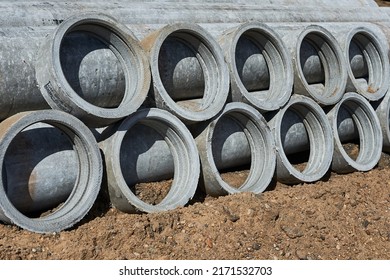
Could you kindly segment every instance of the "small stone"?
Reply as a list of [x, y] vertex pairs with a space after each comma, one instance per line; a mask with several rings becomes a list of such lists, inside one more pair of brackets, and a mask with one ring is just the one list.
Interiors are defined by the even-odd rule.
[[258, 243], [254, 243], [252, 246], [253, 249], [256, 250], [260, 250], [261, 249], [261, 245]]
[[297, 259], [303, 260], [307, 260], [307, 254], [303, 251], [298, 249], [297, 251], [296, 249], [296, 256], [299, 258]]

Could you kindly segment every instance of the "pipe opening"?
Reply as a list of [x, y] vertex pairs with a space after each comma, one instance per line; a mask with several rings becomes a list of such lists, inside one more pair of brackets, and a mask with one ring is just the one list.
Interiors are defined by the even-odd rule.
[[124, 179], [129, 187], [136, 197], [148, 204], [155, 205], [161, 202], [168, 193], [171, 187], [174, 174], [174, 160], [169, 146], [164, 138], [164, 134], [160, 134], [160, 130], [164, 133], [167, 129], [164, 125], [158, 124], [159, 130], [154, 129], [153, 122], [142, 121], [129, 129], [126, 133], [123, 139], [120, 150], [120, 165]]
[[304, 119], [299, 112], [293, 108], [286, 111], [283, 117], [281, 124], [281, 137], [283, 148], [289, 162], [297, 171], [302, 172], [306, 169], [310, 156], [310, 141], [307, 129], [305, 124]]
[[227, 56], [228, 61], [231, 72], [231, 91], [233, 100], [250, 104], [262, 111], [270, 111], [278, 109], [287, 102], [291, 94], [293, 83], [293, 71], [290, 57], [286, 47], [283, 42], [275, 32], [267, 26], [260, 23], [248, 23], [240, 26], [233, 34], [233, 38], [228, 37], [228, 35], [223, 36], [219, 39], [231, 49]]
[[346, 72], [342, 52], [336, 40], [329, 32], [317, 26], [306, 30], [301, 36], [301, 40], [298, 41], [298, 70], [300, 74], [300, 79], [309, 95], [315, 99], [319, 104], [328, 105], [334, 104], [341, 99], [345, 89], [346, 81]]
[[143, 40], [142, 43], [146, 49], [150, 49], [151, 56], [150, 61], [151, 71], [153, 79], [155, 105], [159, 108], [167, 110], [174, 114], [184, 121], [191, 122], [208, 120], [213, 117], [222, 110], [227, 98], [229, 89], [229, 73], [220, 47], [213, 37], [205, 30], [196, 24], [190, 24], [178, 23], [176, 24], [168, 25]]
[[[126, 118], [119, 126], [112, 138], [109, 139], [105, 151], [107, 162], [108, 187], [111, 201], [116, 208], [127, 213], [142, 212], [156, 212], [170, 210], [186, 204], [194, 194], [197, 186], [200, 172], [199, 156], [194, 139], [184, 124], [177, 118], [165, 110], [152, 108], [140, 110]], [[162, 187], [154, 183], [164, 180]]]
[[264, 54], [264, 47], [267, 40], [263, 35], [254, 33], [255, 37], [247, 30], [239, 39], [237, 43], [235, 57], [237, 71], [242, 82], [245, 88], [248, 92], [257, 92], [263, 90], [268, 90], [270, 86], [270, 76], [268, 63]]
[[359, 29], [355, 30], [349, 44], [348, 52], [349, 64], [349, 75], [356, 92], [360, 93], [369, 100], [378, 100], [386, 94], [388, 87], [388, 64], [389, 64], [384, 45], [377, 39], [373, 33], [360, 27]]
[[[330, 118], [334, 118], [333, 123], [335, 134], [335, 146], [338, 151], [337, 158], [333, 159], [332, 166], [333, 170], [340, 173], [345, 173], [357, 170], [360, 171], [367, 171], [373, 168], [378, 162], [381, 156], [382, 138], [382, 134], [378, 118], [370, 103], [363, 97], [355, 93], [347, 93], [338, 106], [331, 110]], [[355, 141], [352, 142], [353, 154], [345, 148], [345, 142], [351, 142], [351, 139]]]
[[92, 133], [80, 120], [66, 113], [56, 110], [44, 110], [20, 113], [13, 116], [0, 123], [0, 140], [2, 144], [0, 151], [0, 158], [2, 174], [0, 178], [0, 220], [15, 224], [25, 229], [39, 233], [57, 232], [72, 226], [83, 218], [91, 208], [98, 194], [101, 185], [103, 164], [98, 146]]
[[218, 91], [218, 63], [215, 58], [213, 52], [208, 45], [199, 34], [187, 30], [185, 31], [176, 31], [171, 33], [164, 41], [160, 49], [158, 57], [158, 64], [159, 74], [164, 88], [172, 100], [179, 106], [189, 111], [199, 112], [208, 108], [215, 98], [211, 95]]
[[63, 22], [46, 38], [39, 51], [36, 62], [36, 78], [43, 96], [51, 108], [67, 112], [76, 116], [91, 127], [103, 127], [129, 115], [137, 110], [145, 100], [150, 86], [150, 74], [147, 58], [138, 41], [127, 28], [110, 17], [100, 14], [81, 14], [67, 19]]
[[[105, 108], [114, 108], [119, 106], [124, 96], [126, 84], [124, 70], [120, 60], [117, 57], [117, 51], [113, 50], [111, 45], [105, 39], [90, 32], [70, 30], [64, 37], [61, 43], [60, 50], [60, 61], [62, 70], [67, 81], [73, 90], [82, 98], [93, 105]], [[100, 33], [108, 31], [102, 30]]]
[[168, 36], [162, 45], [160, 50], [158, 63], [160, 76], [163, 84], [167, 92], [172, 99], [176, 101], [181, 101], [180, 104], [185, 107], [188, 103], [184, 101], [195, 99], [202, 99], [204, 94], [206, 85], [205, 76], [203, 70], [205, 66], [202, 56], [210, 56], [210, 53], [205, 52], [201, 53], [198, 53], [198, 49], [202, 42], [195, 36], [181, 32], [175, 32]]
[[[197, 138], [197, 142], [200, 153], [202, 164], [203, 183], [206, 191], [209, 195], [216, 196], [240, 192], [246, 192], [261, 193], [267, 188], [272, 179], [275, 170], [276, 158], [275, 152], [273, 147], [274, 143], [271, 132], [263, 116], [255, 109], [247, 104], [236, 102], [232, 102], [227, 104], [219, 117], [215, 118]], [[233, 176], [237, 177], [232, 180]]]
[[341, 105], [339, 109], [337, 116], [337, 132], [341, 143], [344, 150], [349, 157], [354, 161], [356, 161], [360, 153], [360, 137], [356, 121], [354, 120], [357, 119], [353, 117], [353, 112], [345, 105]]
[[298, 95], [291, 97], [289, 102], [271, 121], [274, 131], [278, 155], [277, 174], [277, 179], [283, 183], [292, 184], [300, 182], [313, 182], [322, 178], [328, 170], [332, 160], [333, 143], [331, 127], [322, 108], [314, 101], [310, 98]]
[[29, 218], [37, 218], [46, 216], [60, 209], [71, 193], [78, 179], [78, 173], [80, 168], [76, 153], [73, 149], [73, 145], [68, 136], [58, 129], [50, 125], [39, 122], [24, 129], [12, 140], [6, 152], [3, 165], [3, 177], [5, 181], [4, 188], [9, 199], [16, 209]]
[[223, 181], [234, 188], [239, 188], [244, 185], [249, 175], [251, 167], [251, 151], [253, 148], [248, 140], [247, 136], [248, 132], [240, 122], [232, 116], [226, 115], [220, 118], [215, 127], [212, 138], [212, 154], [218, 171]]

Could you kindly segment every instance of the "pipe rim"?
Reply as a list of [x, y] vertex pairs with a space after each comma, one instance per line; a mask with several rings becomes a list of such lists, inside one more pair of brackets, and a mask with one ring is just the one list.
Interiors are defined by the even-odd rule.
[[[39, 52], [46, 52], [38, 56], [41, 63], [36, 67], [36, 76], [43, 96], [52, 108], [62, 110], [74, 114], [93, 127], [106, 125], [127, 116], [137, 110], [142, 104], [146, 98], [150, 85], [151, 78], [147, 58], [138, 41], [129, 29], [112, 18], [103, 14], [92, 14], [88, 13], [74, 16], [69, 18], [60, 24], [55, 30], [52, 35], [46, 38], [47, 49], [44, 45]], [[121, 102], [116, 108], [106, 108], [97, 106], [88, 102], [75, 92], [68, 82], [62, 70], [60, 58], [60, 54], [63, 38], [72, 31], [81, 31], [90, 32], [97, 36], [106, 42], [110, 49], [119, 60], [123, 70], [125, 79], [125, 91]]]
[[[368, 171], [375, 167], [381, 156], [382, 146], [383, 140], [379, 120], [374, 110], [368, 101], [362, 96], [356, 93], [350, 92], [345, 94], [343, 98], [328, 114], [332, 127], [334, 138], [334, 147], [338, 154], [340, 154], [342, 158], [337, 161], [333, 160], [332, 167], [333, 170], [340, 173], [356, 171]], [[337, 120], [338, 112], [341, 106], [345, 107], [351, 115], [358, 129], [360, 141], [360, 147], [358, 156], [356, 160], [353, 160], [344, 149], [340, 140], [337, 129]]]
[[[273, 124], [274, 128], [273, 130], [275, 139], [277, 154], [277, 179], [282, 182], [287, 183], [312, 182], [320, 180], [327, 172], [331, 164], [333, 151], [333, 138], [330, 124], [323, 110], [315, 101], [308, 97], [299, 95], [293, 95], [288, 103], [277, 113]], [[283, 148], [280, 129], [283, 118], [287, 110], [292, 110], [301, 117], [305, 125], [308, 134], [310, 146], [310, 152], [309, 159], [305, 168], [302, 172], [295, 168], [290, 162]]]
[[[172, 113], [184, 121], [193, 122], [209, 120], [221, 111], [228, 97], [229, 85], [229, 73], [220, 46], [208, 32], [197, 24], [181, 23], [166, 25], [166, 26], [160, 29], [154, 41], [150, 51], [150, 65], [153, 82], [154, 90], [161, 102], [156, 104], [160, 108], [165, 109]], [[205, 90], [200, 108], [191, 109], [181, 106], [174, 101], [166, 90], [162, 81], [160, 74], [158, 61], [161, 47], [166, 39], [171, 36], [176, 36], [182, 39], [183, 34], [191, 37], [200, 43], [198, 48], [197, 58], [202, 61], [205, 80]], [[186, 41], [191, 46], [191, 42]]]
[[[230, 69], [231, 75], [232, 94], [235, 101], [241, 101], [243, 98], [235, 98], [235, 95], [243, 96], [248, 103], [261, 111], [270, 111], [278, 109], [287, 103], [292, 92], [294, 76], [293, 71], [292, 61], [286, 46], [278, 34], [265, 24], [256, 22], [242, 24], [234, 31], [228, 51], [228, 65]], [[269, 71], [270, 75], [270, 89], [253, 92], [249, 92], [244, 85], [237, 70], [235, 55], [238, 41], [243, 36], [247, 36], [254, 40], [261, 46], [260, 39], [266, 39], [267, 41], [263, 47], [267, 64], [271, 66]], [[266, 96], [262, 97], [255, 97], [253, 93], [259, 93], [263, 91]]]
[[[113, 178], [108, 182], [110, 187], [121, 192], [129, 204], [127, 208], [131, 208], [131, 212], [136, 212], [140, 211], [150, 213], [170, 210], [185, 205], [194, 196], [197, 186], [200, 173], [200, 165], [198, 151], [196, 147], [195, 141], [186, 127], [178, 118], [166, 111], [155, 108], [139, 110], [122, 121], [113, 137], [110, 141], [107, 160], [113, 172]], [[160, 203], [154, 205], [145, 202], [139, 198], [131, 191], [124, 178], [120, 162], [120, 152], [123, 140], [128, 130], [135, 125], [140, 123], [149, 125], [159, 133], [164, 133], [163, 130], [166, 130], [164, 137], [172, 153], [174, 164], [174, 175], [173, 182], [168, 193]]]
[[[274, 141], [269, 127], [263, 116], [255, 109], [251, 106], [244, 103], [234, 102], [227, 104], [222, 112], [214, 119], [210, 122], [207, 128], [207, 132], [205, 141], [206, 149], [206, 157], [201, 158], [203, 164], [212, 170], [207, 172], [206, 168], [202, 168], [204, 172], [206, 171], [209, 179], [211, 177], [214, 182], [211, 183], [209, 188], [207, 182], [205, 182], [206, 191], [210, 194], [215, 195], [221, 195], [245, 192], [261, 193], [269, 186], [274, 174], [276, 163], [276, 156], [274, 146]], [[231, 117], [242, 125], [251, 149], [251, 163], [249, 175], [241, 186], [237, 188], [231, 186], [223, 180], [214, 160], [212, 145], [214, 131], [217, 124], [222, 118], [227, 116]]]
[[[377, 33], [380, 31], [375, 31], [368, 27], [364, 26], [359, 26], [354, 28], [347, 34], [346, 41], [346, 52], [348, 76], [356, 92], [362, 95], [367, 99], [371, 101], [376, 101], [383, 97], [388, 92], [390, 81], [390, 72], [389, 59], [387, 54], [388, 50], [388, 45], [381, 43], [384, 39], [379, 38], [385, 36], [381, 33]], [[366, 87], [357, 82], [353, 74], [349, 60], [349, 46], [353, 40], [358, 44], [359, 48], [363, 49], [363, 54], [368, 64], [369, 76], [369, 80]], [[357, 38], [358, 35], [368, 41], [366, 45]]]
[[80, 169], [78, 179], [71, 193], [62, 206], [51, 214], [40, 218], [30, 218], [24, 215], [17, 209], [13, 205], [6, 195], [4, 178], [0, 175], [0, 208], [9, 223], [10, 222], [22, 228], [39, 233], [58, 232], [72, 226], [81, 220], [88, 212], [94, 203], [99, 192], [102, 179], [103, 167], [102, 160], [98, 146], [94, 137], [88, 128], [78, 119], [64, 112], [53, 110], [38, 111], [19, 113], [7, 119], [0, 124], [0, 160], [2, 168], [4, 168], [4, 160], [8, 147], [17, 134], [27, 127], [39, 122], [43, 122], [51, 125], [63, 131], [73, 142], [75, 151], [79, 160], [79, 167]]
[[[308, 95], [321, 105], [332, 105], [338, 102], [343, 97], [347, 82], [347, 69], [345, 59], [341, 47], [336, 39], [328, 30], [321, 26], [317, 25], [309, 25], [299, 35], [297, 41], [295, 52], [295, 66], [299, 79], [302, 84], [304, 89]], [[304, 39], [309, 40], [309, 44], [316, 48], [325, 72], [325, 84], [324, 89], [319, 89], [315, 87], [315, 84], [312, 85], [307, 82], [301, 66], [300, 53], [301, 45]], [[315, 42], [319, 40], [319, 44]]]

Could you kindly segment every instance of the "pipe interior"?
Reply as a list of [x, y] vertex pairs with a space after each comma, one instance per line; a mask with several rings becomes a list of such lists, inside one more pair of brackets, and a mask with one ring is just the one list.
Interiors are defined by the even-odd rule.
[[229, 185], [236, 188], [240, 187], [247, 181], [251, 166], [251, 147], [246, 134], [244, 126], [231, 114], [226, 114], [219, 119], [214, 128], [211, 145], [213, 158], [218, 171], [220, 174], [222, 179]]
[[[120, 105], [124, 97], [126, 89], [126, 83], [123, 63], [116, 47], [109, 43], [109, 39], [99, 35], [98, 33], [106, 34], [110, 32], [103, 27], [97, 26], [93, 27], [96, 33], [84, 29], [82, 24], [76, 28], [71, 30], [62, 38], [60, 49], [60, 61], [63, 73], [68, 83], [75, 93], [89, 103], [102, 108], [115, 108]], [[117, 43], [121, 44], [119, 40]]]
[[39, 122], [24, 129], [13, 139], [6, 152], [3, 168], [3, 176], [5, 183], [5, 187], [8, 198], [18, 211], [31, 218], [44, 217], [58, 210], [61, 206], [69, 197], [75, 185], [78, 180], [80, 167], [77, 154], [73, 148], [73, 143], [69, 137], [62, 131], [55, 127], [45, 123]]
[[372, 93], [376, 93], [383, 83], [383, 63], [379, 48], [375, 42], [370, 36], [363, 32], [356, 33], [351, 40], [349, 48], [349, 63], [352, 70], [354, 83], [357, 88], [365, 92]]
[[[125, 180], [131, 191], [141, 200], [151, 205], [155, 205], [161, 202], [166, 196], [171, 188], [174, 175], [174, 160], [169, 146], [166, 137], [153, 127], [153, 122], [149, 121], [141, 121], [129, 129], [126, 133], [123, 139], [120, 150], [120, 164], [122, 173]], [[161, 129], [166, 131], [167, 127], [160, 123]]]
[[[339, 121], [340, 112], [341, 108], [349, 113], [357, 129], [357, 136], [355, 136], [353, 151], [351, 152], [343, 146], [344, 150], [349, 157], [354, 161], [359, 164], [371, 164], [373, 156], [377, 147], [375, 147], [376, 139], [374, 139], [376, 133], [376, 129], [374, 126], [373, 121], [370, 115], [362, 105], [358, 102], [351, 100], [347, 100], [341, 105], [337, 116]], [[341, 133], [338, 128], [338, 136], [341, 143], [345, 142], [339, 135]]]
[[165, 90], [172, 99], [180, 106], [191, 111], [201, 111], [213, 104], [215, 94], [219, 86], [219, 74], [217, 62], [211, 50], [200, 36], [194, 32], [188, 31], [175, 31], [168, 36], [164, 41], [159, 51], [158, 60], [158, 67], [160, 78]]
[[283, 116], [280, 130], [283, 149], [292, 167], [299, 172], [308, 176], [317, 174], [318, 170], [322, 167], [324, 155], [324, 147], [328, 141], [325, 137], [323, 121], [320, 118], [317, 112], [310, 107], [304, 104], [296, 103], [289, 107]]
[[358, 124], [356, 121], [356, 116], [354, 117], [353, 109], [349, 109], [349, 107], [344, 105], [345, 106], [340, 106], [337, 116], [337, 133], [343, 148], [346, 153], [352, 160], [356, 161], [360, 152], [360, 144], [361, 142], [358, 129]]
[[268, 41], [261, 33], [246, 31], [239, 39], [236, 46], [235, 59], [237, 71], [242, 83], [248, 92], [257, 92], [263, 90], [268, 90], [270, 86], [270, 76], [267, 59], [264, 55], [264, 49], [265, 43]]
[[313, 31], [306, 34], [306, 35], [301, 42], [299, 51], [300, 65], [302, 73], [309, 90], [313, 95], [320, 96], [323, 98], [332, 98], [335, 93], [339, 91], [340, 83], [343, 81], [340, 81], [342, 68], [342, 61], [340, 61], [340, 54], [336, 52], [335, 44], [338, 43], [318, 32]]

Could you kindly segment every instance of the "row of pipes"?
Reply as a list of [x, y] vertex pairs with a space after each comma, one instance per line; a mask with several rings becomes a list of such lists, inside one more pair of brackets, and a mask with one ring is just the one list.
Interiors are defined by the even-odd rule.
[[[287, 184], [318, 181], [331, 170], [338, 173], [370, 170], [376, 166], [383, 151], [390, 151], [389, 113], [390, 109], [389, 31], [390, 10], [380, 8], [371, 0], [317, 1], [253, 1], [117, 1], [113, 3], [96, 1], [25, 1], [0, 1], [0, 40], [0, 161], [3, 169], [0, 181], [0, 220], [36, 232], [56, 232], [72, 227], [85, 216], [93, 205], [102, 186], [107, 185], [112, 206], [129, 213], [166, 211], [188, 204], [199, 187], [212, 196], [244, 192], [262, 193], [274, 179]], [[144, 201], [130, 188], [136, 184], [173, 179], [169, 192], [161, 201], [155, 204]], [[223, 179], [222, 173], [248, 169], [247, 177], [241, 186], [233, 186]], [[347, 154], [345, 143], [356, 143], [359, 149], [357, 157]], [[303, 168], [297, 167], [296, 161], [302, 161]]]

